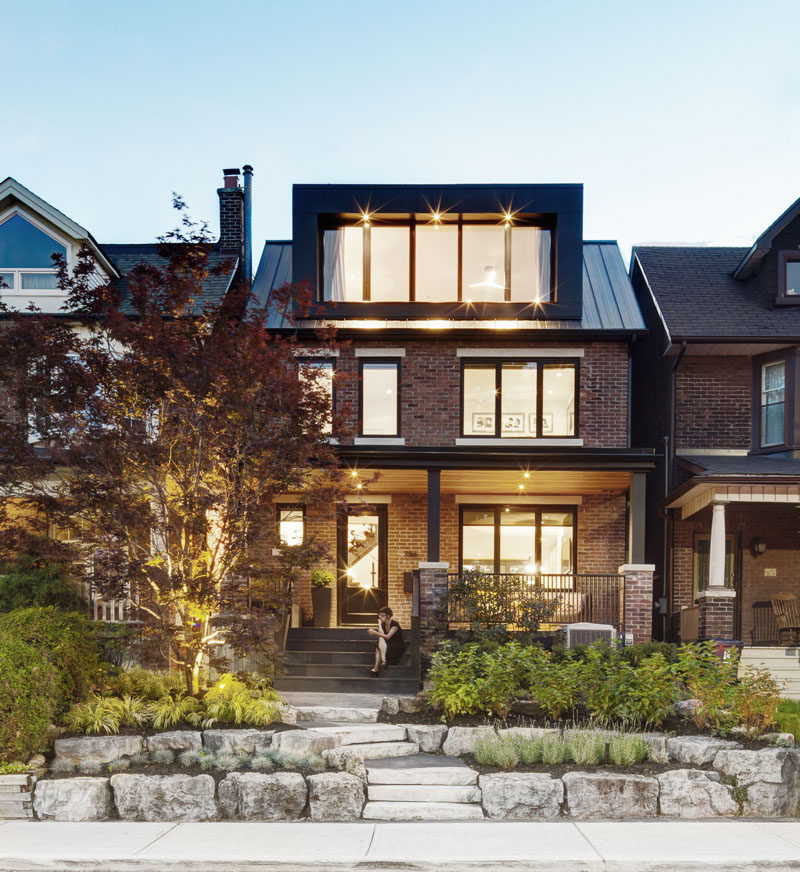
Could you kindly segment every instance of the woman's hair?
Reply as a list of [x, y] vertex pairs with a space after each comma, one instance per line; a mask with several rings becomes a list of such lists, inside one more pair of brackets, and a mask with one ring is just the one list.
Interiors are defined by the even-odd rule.
[[393, 613], [391, 608], [387, 606], [385, 607], [384, 607], [379, 610], [379, 614], [383, 613], [384, 614], [389, 618], [393, 618]]

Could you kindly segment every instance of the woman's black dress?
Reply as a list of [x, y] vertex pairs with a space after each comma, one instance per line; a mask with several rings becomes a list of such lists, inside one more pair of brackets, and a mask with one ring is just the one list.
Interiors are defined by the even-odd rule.
[[394, 626], [397, 630], [391, 637], [386, 640], [387, 647], [386, 660], [387, 664], [394, 664], [399, 661], [405, 649], [405, 644], [403, 639], [402, 630], [398, 622], [391, 618], [388, 624], [385, 622], [381, 622], [382, 632], [387, 635]]

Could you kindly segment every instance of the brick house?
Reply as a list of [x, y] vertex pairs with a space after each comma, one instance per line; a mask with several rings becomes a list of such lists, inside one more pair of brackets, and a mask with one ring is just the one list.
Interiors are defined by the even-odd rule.
[[648, 483], [649, 510], [646, 553], [661, 578], [656, 595], [663, 597], [662, 633], [668, 638], [734, 638], [758, 648], [792, 641], [777, 625], [771, 598], [783, 593], [800, 595], [800, 517], [796, 508], [800, 500], [800, 411], [798, 374], [800, 331], [800, 199], [759, 236], [752, 248], [686, 247], [634, 247], [630, 276], [651, 337], [634, 350], [633, 440], [664, 450]]
[[[534, 587], [560, 600], [553, 622], [608, 622], [637, 642], [652, 638], [652, 568], [644, 562], [645, 476], [653, 464], [653, 449], [631, 448], [630, 375], [632, 346], [646, 331], [616, 243], [583, 241], [581, 185], [412, 186], [297, 185], [293, 192], [293, 241], [266, 242], [253, 285], [255, 305], [269, 305], [271, 291], [290, 281], [310, 283], [317, 304], [312, 317], [297, 323], [303, 361], [330, 375], [333, 414], [343, 418], [349, 432], [338, 448], [353, 483], [348, 505], [312, 516], [288, 494], [276, 507], [276, 520], [289, 540], [308, 531], [326, 540], [336, 581], [330, 628], [373, 625], [378, 606], [389, 603], [403, 626], [419, 626], [423, 650], [430, 649], [459, 615], [440, 612], [444, 590], [467, 568], [514, 583], [519, 597]], [[314, 355], [315, 327], [335, 324], [342, 347], [333, 359]], [[308, 616], [312, 606], [307, 578], [295, 590], [296, 601]], [[275, 330], [296, 329], [275, 316]]]

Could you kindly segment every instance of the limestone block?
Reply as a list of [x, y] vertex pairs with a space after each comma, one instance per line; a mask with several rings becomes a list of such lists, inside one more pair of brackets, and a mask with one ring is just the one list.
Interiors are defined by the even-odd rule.
[[364, 782], [359, 778], [346, 772], [331, 772], [311, 775], [308, 779], [310, 818], [317, 821], [339, 821], [360, 819], [365, 801], [365, 791]]
[[158, 822], [169, 821], [184, 822], [213, 820], [218, 817], [215, 795], [215, 780], [208, 774], [194, 776], [184, 775], [156, 776], [129, 774], [114, 774], [110, 780], [118, 813], [122, 820]]
[[108, 820], [112, 816], [113, 810], [112, 797], [108, 778], [90, 777], [78, 777], [66, 779], [38, 781], [35, 788], [34, 799], [34, 809], [41, 820], [73, 822], [88, 822]]
[[396, 715], [399, 711], [399, 703], [397, 697], [386, 696], [382, 698], [380, 712], [389, 715]]
[[150, 751], [164, 749], [179, 753], [188, 750], [198, 750], [202, 748], [202, 737], [200, 731], [190, 731], [180, 730], [157, 733], [145, 739], [146, 750]]
[[397, 697], [397, 701], [399, 713], [417, 713], [423, 711], [429, 707], [428, 701], [423, 696], [403, 696]]
[[478, 739], [487, 739], [496, 738], [497, 734], [493, 728], [488, 726], [478, 727], [450, 727], [441, 749], [446, 756], [457, 756], [474, 753], [475, 745]]
[[719, 751], [736, 749], [742, 746], [737, 742], [704, 736], [680, 736], [667, 739], [667, 748], [670, 759], [682, 764], [694, 766], [699, 766], [712, 763], [716, 755]]
[[757, 751], [735, 750], [719, 752], [714, 761], [714, 768], [728, 776], [735, 778], [738, 785], [747, 787], [747, 797], [742, 809], [744, 816], [773, 816], [796, 815], [798, 807], [798, 774], [800, 770], [800, 751], [778, 748], [768, 748]]
[[570, 772], [563, 776], [563, 780], [570, 817], [577, 819], [630, 819], [656, 817], [658, 810], [658, 784], [657, 779], [638, 775], [606, 773]]
[[238, 754], [242, 753], [253, 754], [269, 748], [273, 740], [273, 731], [250, 729], [214, 729], [202, 731], [202, 743], [204, 748], [210, 751], [220, 751]]
[[681, 769], [663, 773], [658, 776], [659, 788], [660, 814], [664, 816], [685, 819], [695, 819], [712, 818], [718, 816], [735, 816], [738, 812], [738, 804], [733, 797], [733, 790], [732, 786], [721, 784], [719, 773], [687, 769]]
[[367, 771], [365, 766], [363, 757], [352, 752], [348, 746], [336, 748], [322, 752], [322, 756], [329, 767], [339, 770], [347, 772], [357, 777], [366, 783], [367, 777]]
[[538, 819], [551, 819], [559, 817], [564, 794], [564, 785], [560, 779], [555, 779], [545, 773], [517, 773], [513, 772], [481, 775], [478, 782], [482, 792], [484, 810], [490, 818], [523, 820]]
[[237, 773], [229, 773], [219, 784], [219, 799], [221, 811], [228, 817], [236, 820], [257, 821], [281, 821], [294, 820], [300, 817], [304, 811], [307, 799], [307, 788], [303, 777], [297, 773]]
[[417, 743], [421, 752], [430, 753], [438, 753], [447, 734], [448, 728], [444, 725], [406, 725], [407, 737], [409, 741]]
[[55, 756], [57, 760], [66, 760], [77, 766], [101, 766], [119, 758], [139, 753], [143, 747], [143, 740], [141, 735], [109, 735], [105, 736], [58, 739], [54, 741]]
[[276, 733], [272, 739], [272, 746], [283, 751], [300, 754], [319, 753], [337, 747], [342, 743], [338, 734], [319, 732], [312, 730], [290, 730]]
[[742, 805], [742, 812], [745, 817], [769, 817], [796, 816], [798, 809], [798, 798], [796, 784], [779, 784], [758, 782], [747, 786], [747, 798]]
[[279, 723], [286, 725], [296, 725], [298, 718], [298, 712], [294, 707], [286, 705], [280, 708]]

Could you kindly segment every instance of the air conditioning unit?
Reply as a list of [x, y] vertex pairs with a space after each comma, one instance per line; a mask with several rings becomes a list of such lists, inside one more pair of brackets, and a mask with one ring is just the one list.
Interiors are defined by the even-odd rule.
[[568, 624], [564, 628], [566, 636], [566, 646], [568, 649], [580, 645], [589, 645], [598, 640], [613, 641], [616, 637], [616, 631], [612, 625], [585, 622]]

